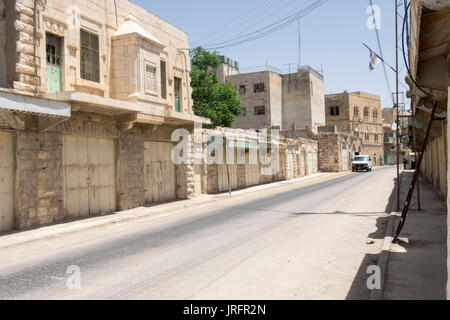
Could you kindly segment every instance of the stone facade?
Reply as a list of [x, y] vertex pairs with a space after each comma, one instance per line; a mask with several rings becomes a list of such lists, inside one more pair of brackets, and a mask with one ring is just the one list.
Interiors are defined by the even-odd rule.
[[242, 73], [226, 77], [226, 81], [232, 83], [240, 93], [240, 98], [245, 108], [243, 116], [238, 117], [233, 124], [233, 128], [251, 129], [278, 128], [282, 131], [289, 131], [293, 129], [293, 124], [295, 130], [310, 130], [316, 133], [319, 126], [325, 125], [324, 106], [324, 80], [321, 74], [308, 66], [303, 66], [298, 69], [297, 73], [283, 74], [275, 71], [270, 68], [266, 71], [247, 73]]
[[[450, 5], [448, 1], [442, 1], [430, 0], [426, 1], [412, 0], [411, 3], [409, 31], [410, 36], [409, 47], [409, 63], [411, 72], [406, 81], [410, 88], [407, 95], [412, 101], [412, 108], [415, 119], [412, 124], [415, 128], [414, 132], [417, 143], [416, 147], [419, 152], [425, 143], [426, 129], [429, 122], [432, 108], [436, 105], [438, 121], [433, 121], [431, 136], [427, 143], [421, 170], [424, 176], [438, 188], [450, 209], [450, 194], [447, 189], [450, 180], [449, 167], [449, 156], [448, 141], [450, 134], [447, 117], [450, 106], [450, 62], [449, 55], [450, 33]], [[450, 217], [448, 214], [447, 227], [447, 251], [447, 299], [450, 298]], [[430, 93], [427, 98], [424, 92]]]
[[[194, 123], [201, 125], [210, 121], [193, 115], [190, 82], [190, 61], [188, 51], [182, 49], [188, 47], [187, 33], [127, 0], [116, 0], [117, 12], [113, 2], [101, 2], [90, 0], [47, 0], [44, 6], [31, 0], [0, 1], [0, 67], [0, 128], [13, 132], [15, 180], [4, 187], [12, 188], [13, 200], [14, 228], [19, 229], [59, 222], [70, 218], [67, 209], [64, 152], [66, 137], [83, 137], [107, 140], [112, 143], [114, 174], [110, 179], [115, 187], [115, 210], [124, 210], [146, 205], [145, 142], [173, 144], [171, 134], [179, 128], [190, 134], [194, 133]], [[197, 187], [193, 143], [186, 163], [175, 166], [175, 197], [179, 199], [191, 198], [203, 192]], [[27, 96], [34, 96], [33, 100], [27, 100], [18, 107], [16, 102]], [[161, 161], [171, 158], [171, 150], [160, 156]], [[64, 113], [53, 109], [68, 105], [69, 111]]]
[[[397, 114], [396, 109], [390, 108], [388, 109], [383, 109], [382, 112], [383, 118], [382, 116], [384, 135], [384, 164], [389, 165], [393, 165], [397, 163], [397, 149], [395, 135], [396, 137], [396, 130], [392, 130], [392, 123], [396, 122], [397, 117], [396, 114]], [[411, 162], [414, 161], [411, 156], [411, 152], [407, 145], [407, 137], [409, 137], [409, 121], [408, 116], [411, 116], [411, 114], [400, 110], [400, 121], [401, 123], [399, 128], [400, 140], [400, 163], [403, 163], [403, 159], [406, 159], [411, 168]]]
[[319, 170], [322, 172], [341, 172], [351, 170], [351, 164], [354, 154], [352, 147], [359, 148], [359, 141], [347, 134], [338, 131], [336, 126], [319, 127], [318, 139], [319, 153]]
[[346, 92], [338, 94], [325, 95], [326, 117], [327, 126], [336, 126], [339, 132], [346, 133], [356, 138], [354, 141], [360, 140], [361, 148], [354, 144], [352, 147], [352, 152], [371, 156], [373, 160], [373, 165], [381, 165], [384, 161], [384, 135], [382, 121], [381, 101], [379, 96], [374, 95], [362, 92], [357, 92], [351, 93]]
[[[202, 155], [202, 173], [207, 175], [204, 179], [206, 193], [214, 193], [228, 191], [228, 180], [236, 182], [230, 186], [232, 190], [248, 187], [253, 185], [262, 184], [292, 179], [313, 174], [318, 172], [318, 142], [314, 140], [301, 138], [291, 139], [275, 136], [271, 137], [270, 132], [257, 132], [238, 129], [218, 128], [214, 130], [201, 129], [196, 131], [197, 144], [203, 146]], [[227, 170], [225, 160], [221, 165], [212, 161], [212, 154], [208, 155], [208, 140], [218, 138], [222, 139], [221, 149], [224, 159], [226, 154], [234, 154], [233, 160], [229, 163]], [[266, 160], [265, 153], [259, 151], [266, 141], [273, 141], [278, 148], [268, 148]], [[262, 170], [272, 168], [267, 172]], [[255, 162], [249, 161], [254, 158]]]
[[[226, 81], [231, 83], [236, 87], [240, 94], [240, 98], [244, 108], [244, 115], [236, 119], [232, 127], [238, 129], [259, 129], [273, 127], [281, 127], [281, 77], [277, 74], [268, 70], [267, 72], [259, 72], [227, 76]], [[258, 84], [258, 88], [254, 87]], [[272, 97], [279, 97], [277, 99]]]

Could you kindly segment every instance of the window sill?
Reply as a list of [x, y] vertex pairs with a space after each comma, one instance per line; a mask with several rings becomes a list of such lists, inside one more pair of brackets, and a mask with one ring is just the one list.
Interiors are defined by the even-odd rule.
[[106, 91], [106, 87], [101, 82], [97, 82], [84, 79], [80, 78], [77, 78], [75, 84], [77, 86], [84, 87], [92, 89], [100, 90], [105, 92]]

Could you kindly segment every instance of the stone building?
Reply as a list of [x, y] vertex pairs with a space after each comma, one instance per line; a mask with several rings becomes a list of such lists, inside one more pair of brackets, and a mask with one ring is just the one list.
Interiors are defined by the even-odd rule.
[[326, 120], [327, 126], [336, 126], [338, 131], [350, 135], [353, 141], [360, 141], [360, 146], [353, 142], [352, 149], [353, 153], [367, 155], [371, 156], [374, 165], [379, 165], [383, 164], [384, 158], [384, 135], [382, 121], [382, 114], [380, 97], [372, 94], [361, 92], [344, 92], [337, 94], [330, 94], [325, 96], [326, 116]]
[[[436, 120], [432, 122], [431, 134], [426, 144], [426, 150], [421, 168], [421, 172], [440, 192], [443, 198], [450, 204], [450, 196], [448, 190], [449, 177], [448, 172], [449, 160], [448, 141], [450, 134], [448, 126], [448, 112], [450, 105], [449, 93], [450, 89], [450, 6], [449, 1], [431, 0], [410, 0], [409, 47], [409, 62], [410, 74], [406, 80], [410, 88], [408, 95], [412, 100], [412, 104], [417, 145], [417, 150], [420, 151], [425, 142], [427, 127], [431, 117], [432, 109], [436, 103]], [[450, 281], [450, 218], [448, 218], [447, 227], [447, 277]], [[450, 282], [447, 282], [447, 298], [450, 298]]]
[[223, 83], [226, 82], [226, 78], [229, 76], [239, 74], [239, 63], [225, 56], [220, 56], [220, 60], [221, 62], [218, 70], [217, 71], [219, 82]]
[[246, 129], [278, 128], [282, 131], [303, 130], [308, 129], [316, 134], [318, 127], [325, 125], [324, 100], [324, 80], [321, 74], [308, 66], [303, 66], [295, 73], [285, 74], [268, 67], [266, 71], [243, 73], [227, 76], [226, 81], [232, 83], [239, 92], [241, 100], [244, 106], [243, 115], [237, 118], [231, 127]]
[[[448, 190], [448, 181], [447, 177], [448, 167], [448, 123], [447, 114], [450, 101], [448, 93], [450, 86], [450, 6], [447, 1], [422, 1], [412, 0], [411, 5], [410, 46], [410, 70], [414, 81], [408, 76], [406, 81], [410, 87], [408, 95], [412, 100], [413, 111], [415, 115], [414, 122], [418, 152], [424, 144], [427, 128], [434, 103], [437, 103], [435, 119], [432, 124], [431, 131], [427, 144], [421, 171], [429, 181], [433, 183], [441, 193], [443, 198], [447, 198]], [[431, 93], [428, 97], [426, 93]]]
[[342, 172], [352, 170], [352, 161], [354, 154], [353, 149], [359, 149], [361, 146], [361, 140], [345, 132], [339, 132], [335, 125], [319, 127], [319, 131], [317, 136], [319, 151], [318, 149], [319, 167], [319, 171], [324, 172]]
[[[397, 113], [395, 108], [389, 108], [387, 109], [382, 109], [382, 117], [384, 136], [384, 164], [393, 165], [397, 163], [397, 157], [396, 132], [395, 125], [397, 118]], [[411, 165], [412, 160], [410, 151], [407, 144], [409, 140], [409, 123], [408, 118], [410, 115], [410, 113], [400, 110], [400, 124], [399, 128], [400, 140], [399, 138], [400, 146], [400, 163], [403, 163], [403, 159], [406, 159], [409, 164]]]
[[30, 227], [137, 207], [148, 203], [193, 197], [201, 189], [192, 164], [175, 165], [171, 160], [171, 153], [174, 145], [171, 136], [175, 129], [182, 128], [192, 133], [195, 123], [209, 123], [208, 119], [193, 116], [189, 73], [190, 65], [187, 34], [171, 24], [127, 0], [106, 1], [82, 0], [0, 0], [0, 133], [0, 232]]
[[[188, 39], [185, 32], [127, 0], [116, 0], [117, 11], [113, 1], [100, 2], [92, 0], [0, 0], [0, 233], [104, 214], [138, 207], [151, 203], [192, 198], [208, 192], [220, 192], [227, 188], [231, 181], [224, 181], [224, 168], [222, 164], [209, 165], [202, 160], [208, 143], [202, 138], [196, 144], [196, 136], [204, 136], [202, 125], [210, 123], [209, 119], [193, 115], [189, 71]], [[229, 166], [234, 188], [292, 178], [317, 172], [317, 141], [303, 139], [289, 141], [281, 137], [276, 141], [266, 141], [258, 135], [259, 144], [280, 145], [279, 152], [271, 151], [279, 160], [279, 169], [271, 174], [261, 174], [264, 165], [236, 164]], [[227, 129], [225, 134], [230, 142], [237, 137], [251, 138], [237, 130]], [[179, 163], [174, 161], [179, 142], [185, 142], [181, 155], [184, 161]]]

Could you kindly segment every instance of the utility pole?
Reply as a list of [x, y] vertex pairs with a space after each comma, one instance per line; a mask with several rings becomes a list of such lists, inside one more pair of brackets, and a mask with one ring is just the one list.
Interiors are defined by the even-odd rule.
[[399, 107], [399, 54], [398, 49], [399, 51], [398, 38], [398, 0], [395, 0], [395, 38], [396, 44], [395, 43], [396, 52], [396, 112], [397, 110], [396, 121], [397, 124], [396, 129], [396, 135], [397, 157], [397, 211], [400, 211], [400, 153], [399, 134], [400, 130], [399, 129], [400, 122]]

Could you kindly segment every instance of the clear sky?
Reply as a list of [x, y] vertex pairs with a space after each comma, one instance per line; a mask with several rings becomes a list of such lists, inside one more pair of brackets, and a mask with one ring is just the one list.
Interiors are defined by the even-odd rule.
[[[387, 87], [382, 66], [371, 72], [369, 68], [369, 51], [360, 43], [363, 41], [378, 53], [378, 48], [375, 31], [367, 28], [369, 0], [329, 0], [324, 5], [303, 18], [301, 22], [302, 44], [301, 65], [309, 65], [318, 70], [324, 72], [326, 94], [347, 91], [364, 91], [382, 96], [382, 108], [392, 107], [392, 99]], [[211, 43], [222, 42], [265, 26], [293, 13], [313, 2], [312, 0], [229, 0], [225, 1], [209, 0], [167, 0], [161, 1], [131, 0], [188, 33], [191, 47], [199, 45], [206, 46]], [[239, 62], [242, 70], [256, 66], [264, 66], [268, 60], [268, 65], [287, 70], [289, 63], [298, 64], [298, 24], [294, 23], [284, 29], [261, 39], [234, 47], [218, 50], [223, 54]], [[381, 27], [380, 34], [383, 52], [386, 61], [395, 67], [395, 17], [393, 0], [373, 0], [373, 3], [381, 8]], [[401, 72], [400, 79], [403, 85], [406, 72], [400, 47], [399, 64]], [[395, 72], [387, 68], [391, 90], [395, 93]], [[399, 25], [401, 25], [404, 9], [403, 5], [399, 9]], [[399, 91], [407, 91], [401, 85]]]

